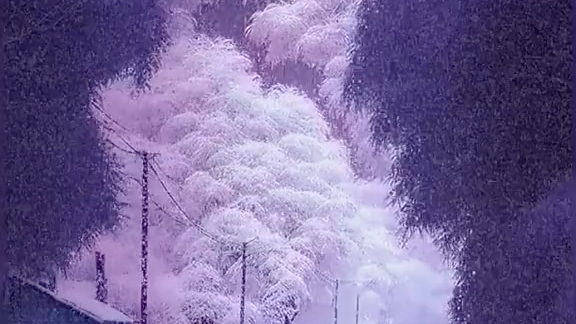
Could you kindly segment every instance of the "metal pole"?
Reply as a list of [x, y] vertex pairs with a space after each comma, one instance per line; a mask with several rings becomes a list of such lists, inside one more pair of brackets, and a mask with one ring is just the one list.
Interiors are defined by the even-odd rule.
[[338, 299], [339, 285], [339, 281], [337, 278], [335, 281], [334, 304], [334, 324], [338, 324]]
[[242, 273], [241, 294], [240, 315], [240, 324], [244, 324], [245, 316], [245, 305], [246, 283], [246, 256], [247, 242], [242, 243]]
[[148, 278], [147, 274], [148, 266], [148, 207], [148, 177], [149, 159], [147, 152], [141, 152], [143, 163], [142, 188], [142, 212], [141, 229], [142, 233], [141, 242], [141, 269], [142, 273], [141, 296], [141, 317], [140, 324], [147, 324], [147, 298]]

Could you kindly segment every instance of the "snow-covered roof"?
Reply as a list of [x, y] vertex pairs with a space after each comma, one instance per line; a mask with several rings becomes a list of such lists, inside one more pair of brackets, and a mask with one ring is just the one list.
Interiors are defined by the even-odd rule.
[[27, 280], [17, 277], [13, 277], [11, 278], [16, 279], [23, 284], [30, 286], [41, 293], [72, 309], [77, 312], [87, 316], [98, 323], [105, 324], [130, 324], [135, 323], [135, 321], [111, 306], [96, 300], [92, 298], [86, 297], [76, 293], [55, 293], [39, 285]]
[[104, 324], [119, 323], [135, 323], [134, 321], [118, 310], [110, 306], [95, 299], [84, 297], [78, 294], [63, 293], [59, 293], [57, 298], [63, 302], [68, 304], [90, 316]]

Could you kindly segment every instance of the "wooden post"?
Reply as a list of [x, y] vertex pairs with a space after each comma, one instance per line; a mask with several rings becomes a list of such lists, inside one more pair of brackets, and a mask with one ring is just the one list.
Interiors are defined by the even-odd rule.
[[246, 283], [246, 256], [247, 242], [242, 243], [242, 272], [241, 293], [240, 314], [240, 324], [244, 324], [245, 316], [245, 305]]
[[141, 241], [141, 269], [142, 273], [141, 296], [140, 304], [141, 308], [141, 314], [140, 324], [147, 324], [147, 298], [148, 278], [147, 274], [148, 266], [148, 208], [149, 210], [148, 201], [148, 189], [149, 157], [147, 152], [141, 152], [143, 163], [142, 186], [142, 209], [141, 230], [142, 234]]
[[96, 262], [97, 286], [96, 296], [96, 300], [97, 300], [103, 303], [107, 303], [107, 280], [105, 276], [105, 269], [104, 271], [105, 263], [105, 255], [99, 252], [97, 250], [95, 254]]
[[338, 301], [339, 285], [339, 281], [337, 278], [335, 281], [334, 304], [334, 324], [338, 324]]

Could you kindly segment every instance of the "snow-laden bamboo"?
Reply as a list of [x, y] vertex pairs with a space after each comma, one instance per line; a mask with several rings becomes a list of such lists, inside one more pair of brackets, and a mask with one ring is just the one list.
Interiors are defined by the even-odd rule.
[[[332, 283], [325, 277], [342, 278], [358, 284], [342, 284], [340, 321], [355, 320], [354, 292], [364, 286], [362, 323], [380, 323], [388, 319], [400, 323], [441, 323], [446, 321], [443, 307], [451, 290], [449, 279], [400, 249], [393, 234], [393, 210], [383, 207], [385, 202], [380, 200], [388, 188], [382, 183], [355, 181], [344, 144], [329, 137], [329, 127], [313, 102], [295, 89], [279, 86], [264, 90], [247, 57], [237, 51], [231, 42], [199, 37], [179, 40], [164, 59], [164, 67], [152, 81], [152, 91], [135, 99], [121, 83], [104, 92], [104, 110], [130, 131], [121, 133], [135, 145], [159, 154], [156, 166], [160, 171], [160, 177], [179, 202], [191, 221], [200, 224], [206, 233], [178, 218], [185, 217], [171, 204], [156, 178], [150, 181], [151, 199], [177, 220], [152, 209], [159, 223], [150, 233], [151, 242], [149, 283], [150, 323], [200, 323], [203, 319], [219, 323], [237, 323], [239, 319], [241, 261], [239, 243], [255, 238], [248, 246], [246, 323], [284, 323], [285, 317], [295, 317], [295, 323], [323, 323], [331, 320]], [[137, 313], [138, 278], [138, 266], [139, 237], [138, 232], [139, 207], [138, 184], [132, 183], [126, 189], [126, 226], [116, 238], [104, 238], [98, 248], [104, 250], [112, 270], [108, 271], [111, 302], [130, 314]], [[124, 172], [138, 178], [138, 160], [126, 154]], [[117, 135], [110, 138], [121, 145]]]

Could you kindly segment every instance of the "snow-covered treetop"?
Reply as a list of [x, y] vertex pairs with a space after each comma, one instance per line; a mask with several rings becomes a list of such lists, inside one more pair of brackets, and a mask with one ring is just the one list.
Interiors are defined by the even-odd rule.
[[269, 4], [265, 9], [254, 14], [249, 25], [246, 30], [246, 36], [253, 42], [260, 45], [264, 45], [267, 50], [266, 61], [273, 65], [289, 60], [296, 61], [300, 60], [311, 66], [322, 68], [336, 57], [345, 55], [355, 28], [354, 15], [358, 0], [297, 0], [295, 1]]

